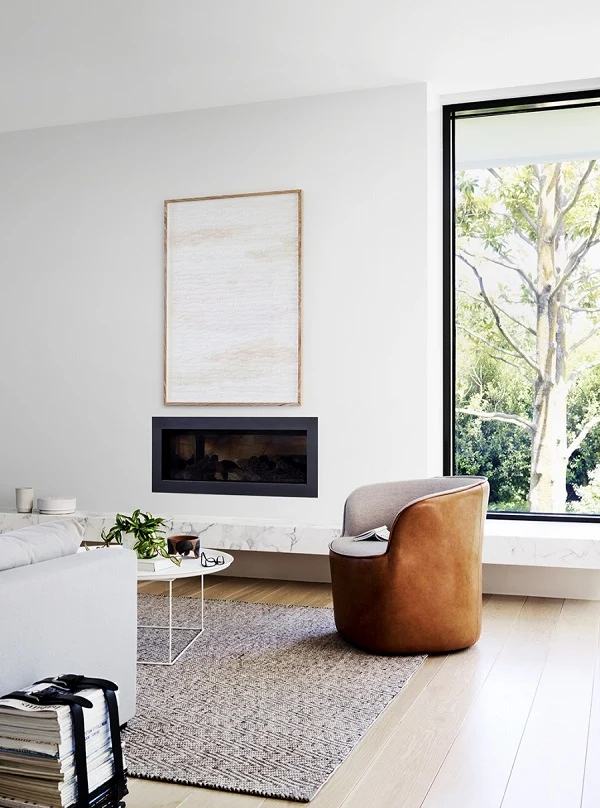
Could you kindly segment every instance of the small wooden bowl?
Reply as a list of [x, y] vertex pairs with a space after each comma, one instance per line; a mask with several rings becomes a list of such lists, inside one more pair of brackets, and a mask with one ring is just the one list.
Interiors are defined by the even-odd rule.
[[167, 548], [170, 555], [180, 555], [186, 557], [192, 552], [195, 558], [199, 558], [200, 552], [200, 541], [199, 537], [191, 534], [181, 534], [167, 537]]

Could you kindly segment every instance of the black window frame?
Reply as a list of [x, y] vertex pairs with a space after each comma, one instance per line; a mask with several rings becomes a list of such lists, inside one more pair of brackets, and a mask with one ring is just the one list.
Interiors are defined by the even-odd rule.
[[[442, 114], [443, 230], [442, 235], [443, 257], [443, 475], [455, 475], [455, 391], [456, 369], [455, 294], [455, 138], [454, 125], [457, 118], [484, 117], [549, 110], [600, 106], [600, 89], [585, 90], [487, 100], [443, 105]], [[576, 523], [600, 523], [600, 514], [557, 514], [537, 512], [516, 512], [488, 511], [487, 518], [521, 521]]]

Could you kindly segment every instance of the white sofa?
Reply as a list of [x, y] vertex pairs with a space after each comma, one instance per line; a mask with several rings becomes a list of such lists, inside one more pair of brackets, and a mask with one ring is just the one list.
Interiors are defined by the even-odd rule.
[[74, 673], [106, 678], [119, 684], [120, 722], [126, 723], [135, 713], [136, 641], [136, 558], [133, 552], [122, 549], [100, 549], [0, 571], [0, 695], [26, 686], [39, 679], [65, 673]]

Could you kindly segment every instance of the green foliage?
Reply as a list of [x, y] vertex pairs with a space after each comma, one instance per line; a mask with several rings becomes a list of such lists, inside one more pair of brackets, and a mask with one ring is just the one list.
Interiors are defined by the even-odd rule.
[[483, 475], [488, 478], [490, 485], [490, 510], [523, 511], [528, 510], [527, 500], [529, 484], [530, 447], [525, 433], [517, 427], [492, 421], [486, 422], [464, 415], [458, 415], [456, 423], [456, 474]]
[[588, 473], [588, 478], [587, 485], [583, 486], [574, 486], [580, 500], [569, 503], [568, 511], [572, 512], [587, 513], [600, 513], [600, 464]]
[[122, 545], [123, 535], [130, 534], [134, 536], [135, 542], [132, 548], [140, 559], [151, 559], [160, 556], [171, 559], [175, 564], [180, 565], [180, 559], [169, 555], [167, 550], [163, 527], [166, 523], [164, 519], [156, 517], [149, 513], [143, 513], [137, 508], [131, 516], [117, 514], [114, 525], [109, 529], [108, 533], [103, 529], [101, 535], [106, 547], [113, 543]]
[[457, 239], [477, 239], [480, 244], [490, 249], [499, 256], [508, 257], [512, 252], [511, 238], [515, 233], [517, 228], [530, 238], [535, 239], [537, 235], [531, 226], [530, 219], [535, 219], [536, 213], [537, 196], [534, 184], [535, 177], [533, 166], [519, 166], [500, 169], [490, 169], [488, 173], [468, 171], [459, 172], [456, 179], [457, 194], [456, 217]]
[[[578, 434], [583, 425], [593, 417], [600, 414], [600, 368], [595, 368], [579, 378], [570, 391], [568, 411], [568, 432], [571, 438]], [[592, 477], [598, 466], [600, 459], [600, 423], [590, 431], [578, 450], [571, 456], [567, 471], [567, 485], [572, 486], [577, 495], [581, 496], [582, 487], [591, 484]], [[576, 502], [572, 502], [571, 510], [580, 510]], [[600, 512], [600, 507], [596, 506], [595, 512]]]
[[[469, 415], [457, 414], [455, 426], [455, 458], [457, 474], [485, 475], [490, 482], [490, 510], [528, 510], [527, 499], [528, 495], [531, 457], [531, 443], [528, 434], [521, 428], [512, 424], [495, 421], [485, 421]], [[458, 363], [457, 407], [476, 410], [517, 412], [526, 417], [530, 416], [531, 403], [525, 386], [516, 372], [512, 372], [510, 367], [494, 360], [484, 352], [473, 351], [473, 343], [465, 337], [459, 339], [457, 353]]]

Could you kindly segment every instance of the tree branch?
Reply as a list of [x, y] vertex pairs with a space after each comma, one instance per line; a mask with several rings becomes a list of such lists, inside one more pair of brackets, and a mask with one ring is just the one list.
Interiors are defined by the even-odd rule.
[[579, 448], [591, 430], [600, 423], [600, 414], [592, 418], [585, 424], [576, 437], [568, 447], [567, 452], [569, 457]]
[[494, 303], [496, 309], [506, 316], [511, 321], [528, 331], [532, 336], [537, 336], [537, 332], [532, 328], [525, 323], [521, 322], [506, 311], [498, 305], [498, 304], [495, 300]]
[[575, 206], [579, 199], [584, 186], [596, 163], [596, 160], [590, 160], [587, 168], [578, 184], [574, 194], [570, 201], [558, 214], [556, 222], [550, 237], [555, 238], [565, 217], [571, 209]]
[[597, 334], [600, 329], [600, 325], [596, 325], [584, 336], [567, 349], [566, 354], [567, 356], [571, 354], [578, 348], [586, 342], [596, 334]]
[[542, 379], [542, 374], [541, 370], [532, 358], [527, 355], [505, 330], [500, 320], [497, 310], [487, 294], [484, 286], [482, 277], [476, 267], [468, 261], [461, 255], [459, 255], [462, 261], [468, 265], [472, 270], [477, 278], [482, 296], [492, 314], [497, 328], [505, 340], [511, 347], [535, 372]]
[[523, 377], [527, 382], [527, 383], [532, 385], [535, 383], [535, 379], [527, 375], [523, 368], [517, 364], [501, 356], [490, 353], [489, 357], [497, 361], [500, 361], [516, 369]]
[[561, 307], [572, 312], [579, 313], [595, 313], [600, 312], [600, 307], [594, 307], [590, 308], [582, 307], [575, 307], [564, 304], [561, 304]]
[[475, 416], [485, 420], [495, 420], [503, 422], [515, 424], [526, 430], [532, 435], [535, 430], [533, 422], [518, 415], [495, 411], [489, 412], [472, 410], [464, 408], [456, 408], [457, 413], [465, 414]]
[[[523, 216], [527, 222], [534, 232], [537, 230], [537, 225], [523, 205], [519, 203], [518, 207], [519, 211]], [[502, 184], [502, 178], [495, 169], [491, 168], [487, 168], [488, 172], [494, 176]]]
[[[536, 331], [532, 328], [514, 317], [505, 310], [499, 306], [497, 302], [494, 302], [494, 306], [509, 319], [516, 324], [524, 328], [534, 336], [536, 336]], [[463, 289], [458, 289], [457, 291], [476, 302], [480, 303], [484, 303], [483, 299], [469, 293]]]
[[489, 347], [495, 350], [517, 359], [521, 359], [520, 355], [496, 345], [477, 333], [470, 330], [460, 324], [456, 324], [456, 328], [462, 331], [472, 338], [477, 340]]
[[504, 213], [499, 213], [499, 215], [508, 220], [515, 231], [520, 238], [534, 249], [536, 249], [536, 245], [522, 230], [519, 226], [515, 219], [508, 214]]
[[[488, 341], [483, 337], [473, 332], [458, 324], [457, 323], [457, 328], [467, 333], [470, 337], [479, 341], [489, 347], [494, 351], [502, 352], [507, 355], [517, 360], [522, 359], [519, 355], [501, 348]], [[533, 385], [535, 383], [535, 379], [527, 375], [522, 366], [510, 361], [502, 356], [491, 352], [487, 352], [487, 356], [496, 361], [501, 361], [517, 369], [518, 371], [528, 383]]]
[[600, 366], [600, 360], [597, 361], [586, 363], [570, 374], [568, 381], [569, 384], [576, 379], [576, 378], [592, 368]]
[[571, 275], [575, 272], [584, 256], [585, 256], [591, 247], [600, 242], [600, 239], [596, 239], [598, 228], [600, 224], [600, 205], [596, 214], [593, 226], [588, 239], [583, 241], [578, 248], [575, 249], [568, 259], [565, 271], [559, 282], [551, 293], [553, 297], [557, 296], [564, 285]]
[[585, 276], [578, 278], [573, 281], [574, 285], [580, 285], [590, 278], [595, 276], [600, 275], [600, 268], [589, 268]]
[[[515, 272], [524, 280], [531, 290], [536, 298], [538, 297], [538, 293], [533, 282], [525, 272], [519, 267], [511, 263], [506, 263], [490, 257], [486, 255], [483, 255], [484, 260], [489, 261], [498, 265], [506, 268]], [[476, 258], [476, 256], [468, 251], [463, 249], [464, 254], [472, 258]], [[459, 252], [459, 257], [462, 257]]]
[[600, 292], [600, 283], [589, 287], [584, 284], [589, 281], [590, 276], [598, 273], [594, 272], [592, 273], [587, 273], [587, 278], [576, 278], [572, 283], [569, 292], [572, 297], [569, 302], [561, 303], [559, 300], [559, 306], [569, 309], [576, 310], [580, 308], [585, 311], [587, 307], [592, 313], [595, 307], [592, 305], [588, 307], [582, 302]]

